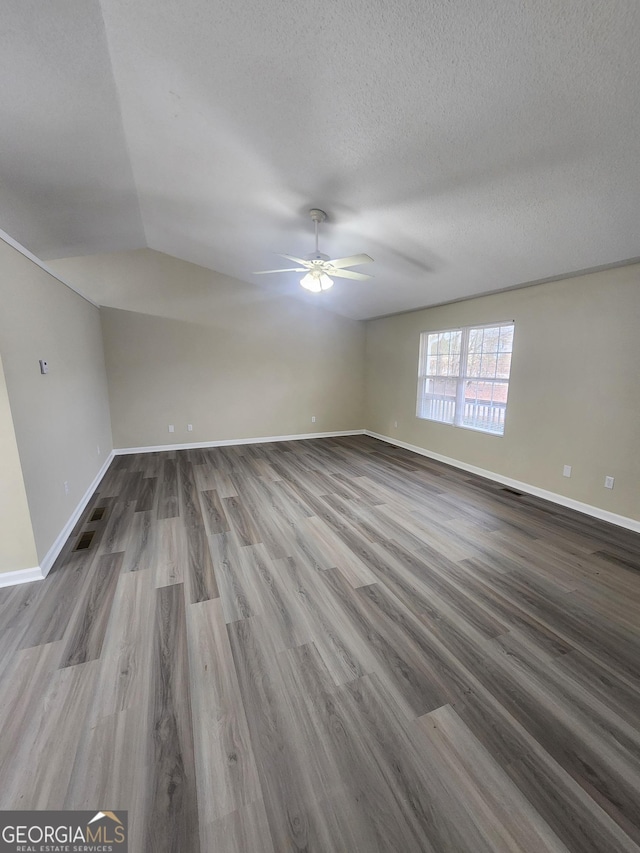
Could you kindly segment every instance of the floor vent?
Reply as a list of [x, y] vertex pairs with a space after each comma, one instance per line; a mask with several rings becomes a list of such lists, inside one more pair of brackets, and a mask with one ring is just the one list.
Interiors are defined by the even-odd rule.
[[519, 497], [523, 495], [523, 493], [511, 488], [507, 487], [503, 487], [501, 490], [510, 494], [512, 494]]
[[96, 522], [102, 520], [106, 509], [105, 507], [100, 507], [94, 509], [89, 519], [89, 522]]
[[75, 546], [74, 551], [84, 550], [89, 548], [93, 539], [95, 531], [89, 531], [81, 534]]

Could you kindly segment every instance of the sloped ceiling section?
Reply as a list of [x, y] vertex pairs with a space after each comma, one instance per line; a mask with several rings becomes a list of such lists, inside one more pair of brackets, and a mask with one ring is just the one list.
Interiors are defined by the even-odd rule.
[[[0, 226], [44, 258], [146, 246], [272, 290], [312, 300], [345, 315], [363, 318], [434, 304], [640, 256], [640, 64], [637, 60], [640, 5], [616, 0], [464, 0], [397, 0], [393, 3], [364, 0], [242, 0], [122, 0], [41, 2], [10, 0], [3, 5], [4, 30], [3, 145]], [[320, 298], [301, 291], [295, 273], [256, 279], [251, 270], [279, 267], [276, 251], [305, 256], [314, 248], [309, 206], [325, 208], [330, 218], [321, 229], [321, 249], [333, 257], [365, 252], [376, 260], [372, 282], [340, 281]]]
[[0, 7], [0, 66], [2, 77], [0, 100], [0, 228], [42, 259], [146, 246], [146, 242], [111, 67], [101, 10], [97, 0], [64, 0], [44, 3], [39, 0], [7, 0]]

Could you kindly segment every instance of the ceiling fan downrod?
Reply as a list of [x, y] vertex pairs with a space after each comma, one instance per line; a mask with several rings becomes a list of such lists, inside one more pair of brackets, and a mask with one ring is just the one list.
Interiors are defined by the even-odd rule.
[[320, 222], [324, 222], [327, 217], [326, 213], [319, 209], [313, 208], [308, 212], [315, 225], [315, 257], [325, 260], [329, 256], [320, 255], [318, 243], [318, 226]]

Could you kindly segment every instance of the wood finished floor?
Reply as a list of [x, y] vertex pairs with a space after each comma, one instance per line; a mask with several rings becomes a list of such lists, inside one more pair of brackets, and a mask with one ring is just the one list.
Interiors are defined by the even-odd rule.
[[[283, 853], [287, 851], [490, 853], [497, 851], [640, 852], [640, 537], [363, 436], [125, 456], [116, 458], [49, 576], [42, 582], [0, 590], [0, 808], [129, 809], [132, 853]], [[73, 550], [81, 533], [95, 532], [89, 549]]]

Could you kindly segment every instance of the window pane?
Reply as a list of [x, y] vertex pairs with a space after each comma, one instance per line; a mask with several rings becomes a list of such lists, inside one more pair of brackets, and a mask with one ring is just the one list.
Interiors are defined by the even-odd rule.
[[421, 416], [427, 419], [434, 420], [446, 423], [452, 424], [454, 419], [454, 405], [443, 399], [435, 398], [425, 400], [424, 414]]
[[503, 326], [500, 333], [499, 350], [502, 352], [512, 352], [513, 344], [513, 338], [514, 326]]
[[479, 389], [481, 383], [477, 381], [467, 381], [465, 384], [465, 401], [477, 400], [478, 397]]
[[491, 379], [495, 378], [508, 379], [510, 372], [510, 350], [513, 339], [513, 325], [489, 327], [482, 329], [469, 329], [469, 351], [467, 360], [466, 375], [471, 378], [484, 378]]
[[461, 330], [436, 333], [422, 333], [421, 342], [419, 368], [419, 376], [458, 376], [460, 369]]
[[496, 370], [496, 354], [483, 354], [481, 363], [480, 376], [484, 378], [494, 378]]
[[[434, 420], [446, 423], [453, 423], [454, 419], [457, 380], [438, 376], [426, 376], [419, 384], [419, 397], [417, 409], [417, 417]], [[435, 360], [439, 369], [442, 356]], [[448, 365], [448, 356], [444, 359]]]
[[[436, 380], [433, 388], [428, 390], [424, 397], [421, 417], [449, 423], [453, 423], [455, 408], [455, 384], [448, 381]], [[452, 394], [450, 387], [452, 383], [454, 387]]]
[[484, 328], [483, 345], [483, 353], [497, 352], [500, 331], [500, 327]]
[[438, 374], [443, 376], [458, 375], [453, 369], [451, 358], [448, 354], [447, 356], [439, 356], [438, 363]]
[[497, 403], [506, 405], [507, 401], [508, 393], [508, 383], [504, 382], [497, 382], [493, 384], [493, 400]]
[[497, 378], [503, 378], [508, 379], [510, 375], [511, 357], [511, 353], [502, 352], [497, 356], [496, 373]]
[[467, 376], [472, 377], [477, 377], [480, 375], [481, 365], [481, 354], [478, 352], [471, 353], [471, 351], [468, 355], [467, 364]]
[[438, 350], [438, 355], [448, 355], [452, 353], [460, 351], [460, 339], [461, 333], [458, 331], [448, 332], [440, 333], [439, 337]]
[[461, 425], [495, 433], [503, 435], [506, 409], [507, 384], [484, 381], [466, 383], [465, 392], [465, 407]]
[[455, 398], [456, 392], [456, 381], [444, 378], [427, 379], [427, 394], [441, 396], [445, 396]]
[[478, 353], [482, 351], [483, 329], [471, 329], [469, 333], [469, 353]]

